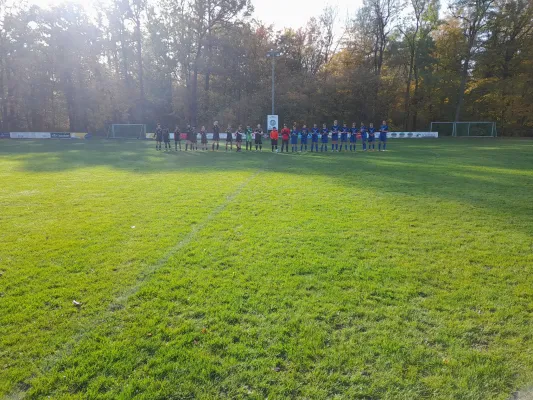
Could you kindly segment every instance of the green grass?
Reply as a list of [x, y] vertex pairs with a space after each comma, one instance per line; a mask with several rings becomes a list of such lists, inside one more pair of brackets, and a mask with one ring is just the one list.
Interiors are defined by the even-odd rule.
[[[514, 391], [533, 382], [533, 142], [516, 140], [390, 140], [388, 153], [274, 155], [267, 151], [260, 154], [155, 153], [153, 142], [0, 141], [0, 397], [144, 399], [287, 398], [318, 399], [508, 399]], [[79, 310], [71, 304], [74, 299], [83, 303]]]

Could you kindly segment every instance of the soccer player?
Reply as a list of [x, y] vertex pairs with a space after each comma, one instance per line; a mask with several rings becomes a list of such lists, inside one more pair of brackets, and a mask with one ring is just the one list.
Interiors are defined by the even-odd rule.
[[233, 148], [233, 136], [231, 130], [231, 125], [228, 125], [226, 136], [226, 153], [228, 150], [228, 143], [231, 147], [231, 151]]
[[368, 129], [368, 147], [369, 151], [375, 151], [375, 129], [372, 122], [370, 125]]
[[191, 149], [198, 150], [197, 142], [198, 142], [197, 134], [195, 128], [196, 127], [191, 127]]
[[220, 133], [220, 129], [218, 121], [216, 121], [214, 122], [213, 131], [213, 136], [212, 151], [215, 151], [215, 144], [217, 152], [219, 148]]
[[245, 134], [246, 142], [246, 148], [247, 152], [249, 147], [249, 151], [252, 151], [252, 136], [253, 132], [251, 127], [248, 125], [246, 128]]
[[242, 125], [239, 125], [239, 126], [235, 134], [236, 138], [236, 142], [237, 152], [241, 152], [242, 148], [242, 142], [243, 136]]
[[338, 121], [336, 120], [335, 119], [334, 124], [331, 129], [332, 135], [332, 151], [337, 151], [338, 153], [338, 145], [339, 131], [340, 127], [338, 125]]
[[156, 146], [156, 150], [161, 150], [161, 146], [163, 139], [163, 131], [159, 122], [157, 125], [157, 127], [155, 132]]
[[347, 146], [348, 138], [348, 134], [349, 130], [346, 123], [344, 123], [342, 128], [341, 131], [341, 142], [340, 151], [342, 151], [343, 143], [346, 152], [348, 149], [348, 144]]
[[262, 140], [263, 132], [259, 123], [256, 128], [254, 133], [255, 143], [255, 147], [256, 151], [258, 151], [258, 147], [260, 152], [262, 152]]
[[191, 150], [193, 150], [192, 143], [192, 139], [193, 131], [190, 124], [187, 124], [186, 132], [187, 136], [186, 146], [186, 150], [187, 152], [190, 145]]
[[271, 130], [270, 135], [271, 142], [272, 148], [272, 152], [276, 151], [277, 153], [278, 148], [278, 144], [279, 134], [277, 128], [273, 127], [275, 128]]
[[291, 139], [291, 152], [297, 152], [298, 134], [298, 130], [295, 122], [291, 131], [290, 141]]
[[175, 151], [178, 151], [178, 146], [180, 151], [181, 151], [181, 138], [179, 129], [178, 125], [176, 125], [174, 133], [175, 149]]
[[305, 124], [304, 124], [301, 131], [301, 141], [300, 152], [302, 152], [305, 145], [305, 151], [307, 151], [307, 145], [309, 132], [308, 129]]
[[363, 151], [366, 151], [367, 149], [367, 140], [368, 138], [367, 129], [363, 122], [361, 122], [360, 131], [363, 149]]
[[207, 151], [208, 149], [208, 142], [206, 130], [205, 126], [202, 126], [201, 129], [200, 133], [201, 135], [201, 145], [202, 150]]
[[328, 129], [325, 123], [324, 122], [321, 132], [321, 152], [323, 151], [327, 152], [328, 143], [329, 133]]
[[281, 152], [283, 152], [284, 147], [286, 148], [286, 152], [288, 152], [288, 148], [289, 140], [291, 132], [288, 128], [286, 124], [284, 124], [284, 126], [281, 132], [282, 138], [282, 145]]
[[383, 151], [386, 151], [387, 134], [389, 130], [389, 128], [385, 120], [383, 120], [380, 129], [379, 139], [380, 141], [378, 147], [379, 151], [381, 151], [381, 147], [383, 142]]
[[356, 151], [356, 144], [358, 132], [358, 129], [355, 122], [353, 122], [350, 131], [350, 139], [349, 137], [350, 143], [350, 151]]
[[311, 142], [312, 140], [311, 148], [311, 152], [313, 152], [314, 147], [316, 148], [316, 152], [318, 152], [318, 139], [320, 131], [316, 124], [314, 124], [312, 129], [311, 136]]
[[169, 152], [171, 149], [170, 138], [169, 129], [165, 127], [163, 130], [163, 140], [165, 144], [165, 151], [167, 151], [167, 146]]

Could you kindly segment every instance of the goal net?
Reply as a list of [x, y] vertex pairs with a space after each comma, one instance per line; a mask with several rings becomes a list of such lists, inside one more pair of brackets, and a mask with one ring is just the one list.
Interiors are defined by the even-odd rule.
[[146, 125], [142, 124], [113, 124], [110, 128], [108, 136], [110, 138], [116, 138], [139, 139], [146, 139]]
[[430, 131], [433, 132], [438, 132], [440, 136], [469, 137], [497, 137], [496, 123], [492, 122], [431, 122]]

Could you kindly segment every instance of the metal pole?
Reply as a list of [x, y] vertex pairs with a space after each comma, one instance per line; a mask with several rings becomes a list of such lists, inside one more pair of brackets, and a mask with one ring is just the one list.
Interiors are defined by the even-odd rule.
[[272, 57], [272, 114], [270, 115], [276, 115], [274, 114], [275, 108], [275, 57]]

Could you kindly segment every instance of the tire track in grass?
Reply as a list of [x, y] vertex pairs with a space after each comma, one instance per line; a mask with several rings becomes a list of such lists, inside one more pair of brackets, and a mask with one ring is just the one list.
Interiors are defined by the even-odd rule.
[[59, 350], [44, 358], [36, 374], [31, 376], [23, 382], [19, 383], [19, 387], [3, 397], [6, 400], [16, 400], [25, 398], [26, 394], [32, 387], [31, 382], [40, 376], [44, 375], [54, 367], [62, 358], [71, 354], [77, 343], [84, 339], [94, 328], [108, 321], [115, 311], [125, 308], [127, 301], [138, 292], [146, 281], [168, 262], [170, 258], [189, 244], [196, 236], [201, 231], [222, 212], [226, 209], [229, 204], [238, 196], [251, 181], [264, 172], [268, 165], [275, 156], [275, 154], [269, 157], [258, 169], [243, 182], [220, 204], [209, 213], [199, 224], [195, 225], [187, 235], [166, 252], [164, 256], [140, 273], [134, 285], [127, 288], [118, 295], [110, 304], [107, 309], [103, 311], [102, 316], [80, 326], [77, 333]]

